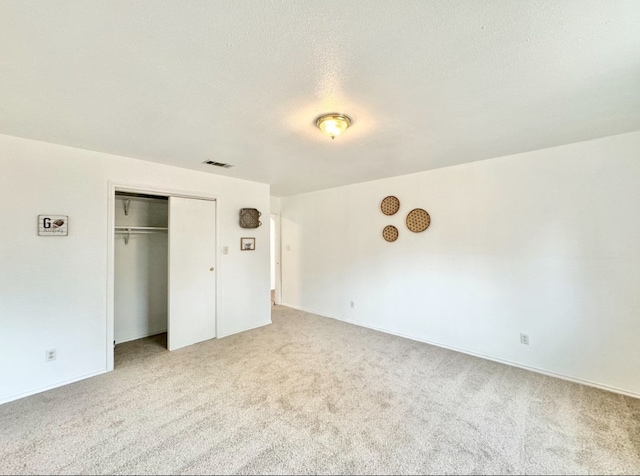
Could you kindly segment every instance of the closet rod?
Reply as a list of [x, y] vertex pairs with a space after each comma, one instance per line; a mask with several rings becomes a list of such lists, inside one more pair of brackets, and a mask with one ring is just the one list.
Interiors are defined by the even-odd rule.
[[121, 234], [125, 235], [124, 240], [125, 245], [129, 245], [128, 244], [131, 234], [152, 234], [160, 232], [166, 232], [167, 228], [140, 227], [137, 227], [142, 229], [135, 230], [135, 227], [122, 227], [122, 229], [116, 229], [114, 234]]
[[160, 230], [156, 231], [148, 230], [116, 230], [115, 233], [118, 234], [152, 234], [154, 233], [166, 231], [167, 230]]
[[154, 227], [134, 226], [114, 226], [115, 230], [118, 231], [125, 230], [123, 231], [129, 230], [133, 231], [134, 230], [138, 230], [159, 231], [166, 231], [169, 229], [166, 227]]

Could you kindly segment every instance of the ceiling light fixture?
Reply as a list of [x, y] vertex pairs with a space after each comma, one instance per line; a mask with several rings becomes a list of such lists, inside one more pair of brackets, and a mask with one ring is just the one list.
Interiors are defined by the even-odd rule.
[[324, 114], [316, 119], [316, 125], [322, 132], [328, 135], [333, 139], [345, 131], [351, 124], [351, 118], [343, 114], [337, 113], [332, 113], [328, 114]]

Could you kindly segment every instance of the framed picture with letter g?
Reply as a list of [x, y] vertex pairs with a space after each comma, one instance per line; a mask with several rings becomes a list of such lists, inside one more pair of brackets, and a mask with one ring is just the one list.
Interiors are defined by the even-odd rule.
[[255, 238], [251, 237], [245, 237], [241, 238], [241, 250], [245, 251], [250, 250], [255, 250]]
[[64, 215], [38, 215], [38, 236], [68, 236], [68, 216]]

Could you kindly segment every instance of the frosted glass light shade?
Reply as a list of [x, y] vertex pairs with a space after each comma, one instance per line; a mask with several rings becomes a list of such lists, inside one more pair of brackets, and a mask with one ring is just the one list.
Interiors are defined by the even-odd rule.
[[322, 132], [328, 135], [333, 139], [345, 131], [351, 124], [351, 120], [347, 115], [336, 113], [331, 113], [318, 117], [316, 124]]

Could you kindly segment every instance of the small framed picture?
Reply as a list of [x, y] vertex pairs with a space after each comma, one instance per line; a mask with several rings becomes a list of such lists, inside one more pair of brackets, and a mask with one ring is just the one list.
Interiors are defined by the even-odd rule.
[[241, 250], [245, 251], [250, 250], [255, 250], [255, 238], [251, 237], [245, 237], [241, 238]]
[[38, 215], [38, 236], [68, 236], [68, 216], [62, 215]]

